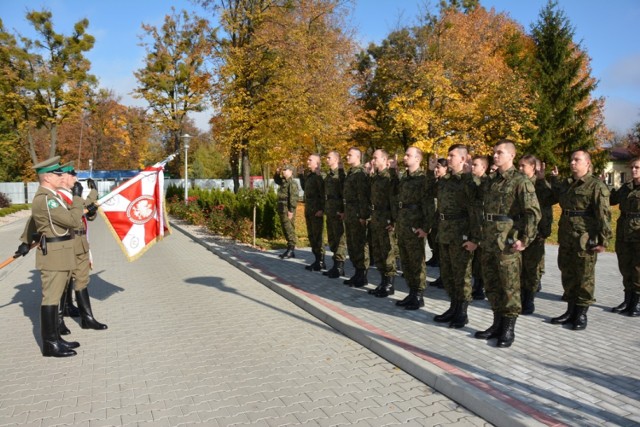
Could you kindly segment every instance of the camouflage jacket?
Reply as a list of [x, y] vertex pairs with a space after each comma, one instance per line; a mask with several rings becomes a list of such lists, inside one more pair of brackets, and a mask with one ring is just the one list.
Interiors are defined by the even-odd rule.
[[299, 188], [297, 183], [293, 178], [285, 179], [278, 173], [274, 175], [274, 181], [279, 187], [277, 193], [278, 205], [277, 210], [281, 213], [286, 211], [295, 212], [297, 206], [299, 195]]
[[437, 227], [439, 243], [450, 244], [458, 242], [471, 241], [479, 244], [481, 236], [480, 212], [477, 193], [479, 188], [470, 173], [461, 172], [456, 174], [448, 173], [437, 180], [427, 179], [432, 185], [428, 185], [427, 194], [437, 200], [437, 212], [428, 215], [429, 229]]
[[343, 187], [345, 176], [344, 170], [337, 168], [329, 171], [326, 175], [324, 179], [325, 203], [325, 214], [334, 218], [336, 214], [344, 212], [343, 195]]
[[490, 174], [486, 180], [481, 180], [479, 195], [483, 209], [482, 236], [481, 245], [485, 250], [496, 251], [503, 251], [519, 239], [527, 247], [537, 234], [537, 226], [541, 217], [540, 208], [533, 183], [523, 174], [512, 167], [503, 173], [495, 172]]
[[302, 178], [301, 183], [304, 189], [305, 215], [313, 215], [319, 211], [324, 211], [325, 199], [324, 179], [320, 173], [315, 173], [309, 172]]
[[364, 166], [360, 166], [352, 167], [347, 174], [344, 183], [343, 189], [344, 211], [346, 215], [346, 219], [369, 219], [370, 213], [370, 194], [369, 179], [364, 170]]
[[373, 222], [383, 224], [393, 224], [397, 215], [397, 201], [396, 201], [398, 185], [398, 180], [397, 173], [387, 168], [381, 172], [377, 172], [370, 178], [371, 186], [371, 218]]
[[551, 183], [551, 193], [554, 202], [559, 202], [562, 209], [562, 213], [559, 223], [558, 237], [560, 245], [572, 245], [578, 242], [581, 250], [586, 250], [592, 246], [598, 245], [607, 246], [609, 240], [612, 236], [610, 207], [609, 198], [611, 193], [605, 184], [590, 173], [588, 173], [577, 180], [573, 178], [560, 179], [552, 176]]
[[620, 205], [620, 215], [617, 221], [616, 236], [616, 241], [635, 242], [640, 241], [640, 186], [634, 185], [633, 181], [629, 181], [616, 190], [612, 190], [610, 196], [610, 205]]
[[416, 229], [420, 228], [425, 231], [428, 231], [428, 221], [427, 217], [429, 212], [433, 212], [433, 198], [429, 199], [425, 194], [426, 178], [424, 171], [421, 168], [412, 173], [407, 171], [400, 179], [398, 185], [396, 230], [398, 227], [403, 228]]

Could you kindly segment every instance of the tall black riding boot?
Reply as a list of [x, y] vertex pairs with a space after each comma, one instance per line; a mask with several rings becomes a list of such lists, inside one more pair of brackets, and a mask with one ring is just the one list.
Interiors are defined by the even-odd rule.
[[521, 314], [526, 315], [533, 314], [535, 310], [535, 306], [534, 302], [535, 294], [531, 291], [525, 290], [521, 290], [521, 304], [522, 302]]
[[395, 292], [394, 283], [395, 279], [395, 275], [393, 276], [386, 276], [386, 283], [384, 287], [377, 293], [374, 295], [379, 298], [384, 298], [394, 294]]
[[629, 306], [625, 313], [629, 316], [632, 317], [640, 317], [640, 294], [636, 293], [637, 292], [632, 292], [632, 294]]
[[78, 308], [73, 305], [73, 285], [74, 279], [70, 278], [65, 291], [66, 302], [63, 313], [67, 317], [79, 317], [80, 315]]
[[457, 301], [453, 317], [449, 325], [450, 328], [457, 328], [455, 329], [463, 328], [468, 322], [468, 318], [467, 311], [469, 302], [465, 301]]
[[515, 326], [517, 317], [502, 317], [502, 329], [499, 337], [498, 338], [497, 347], [503, 348], [507, 348], [511, 346], [515, 339]]
[[564, 325], [573, 322], [574, 315], [576, 307], [574, 302], [568, 302], [567, 311], [561, 315], [557, 317], [550, 319], [550, 323], [555, 324], [560, 324]]
[[384, 272], [380, 271], [379, 272], [381, 276], [381, 281], [379, 285], [374, 289], [369, 289], [368, 292], [370, 294], [375, 295], [385, 286], [387, 282], [387, 278]]
[[502, 318], [499, 314], [494, 311], [493, 314], [493, 322], [491, 326], [487, 330], [483, 331], [477, 331], [474, 335], [475, 338], [482, 339], [491, 339], [496, 338], [500, 335], [502, 328]]
[[64, 312], [66, 304], [66, 295], [69, 291], [65, 288], [58, 307], [58, 331], [60, 335], [69, 335], [71, 332], [67, 327], [64, 321]]
[[484, 300], [485, 296], [482, 279], [478, 278], [479, 277], [474, 277], [473, 281], [472, 290], [472, 299], [475, 300]]
[[449, 308], [443, 313], [434, 317], [434, 321], [436, 322], [443, 323], [449, 322], [453, 319], [456, 307], [456, 301], [452, 300], [451, 300]]
[[44, 357], [67, 357], [76, 355], [77, 353], [73, 350], [67, 347], [58, 340], [58, 322], [57, 318], [58, 314], [58, 305], [49, 305], [47, 306], [41, 306], [41, 316], [40, 321], [41, 325], [42, 353]]
[[322, 273], [325, 274], [330, 278], [338, 278], [343, 275], [344, 275], [344, 261], [334, 261], [334, 265], [329, 271]]
[[586, 329], [587, 325], [587, 313], [589, 306], [576, 306], [573, 319], [573, 323], [572, 330], [582, 330]]
[[78, 303], [79, 308], [81, 317], [81, 327], [84, 329], [89, 329], [102, 330], [107, 329], [107, 325], [96, 321], [93, 315], [91, 307], [89, 294], [87, 288], [80, 291], [76, 291], [76, 299]]
[[424, 306], [423, 291], [421, 290], [416, 290], [413, 297], [404, 305], [405, 310], [418, 310], [419, 308]]
[[624, 301], [620, 304], [617, 306], [612, 308], [611, 311], [615, 313], [621, 313], [625, 312], [628, 308], [631, 300], [632, 294], [632, 292], [628, 291], [625, 290], [624, 295]]

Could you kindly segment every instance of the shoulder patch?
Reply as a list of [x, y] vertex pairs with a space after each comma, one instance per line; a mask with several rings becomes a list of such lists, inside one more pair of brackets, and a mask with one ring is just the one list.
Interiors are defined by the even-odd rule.
[[53, 209], [59, 207], [60, 205], [57, 200], [53, 199], [49, 199], [47, 203], [48, 207], [51, 209]]

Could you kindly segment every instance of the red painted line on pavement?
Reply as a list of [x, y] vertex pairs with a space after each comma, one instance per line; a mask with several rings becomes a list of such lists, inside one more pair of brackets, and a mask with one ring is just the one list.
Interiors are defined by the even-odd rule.
[[458, 368], [432, 355], [427, 351], [404, 341], [385, 331], [361, 319], [318, 296], [298, 287], [271, 271], [266, 271], [264, 266], [258, 266], [237, 252], [235, 257], [242, 258], [244, 262], [269, 275], [276, 279], [281, 283], [293, 289], [299, 293], [319, 304], [357, 324], [363, 328], [388, 340], [418, 357], [432, 364], [457, 377], [527, 415], [550, 427], [562, 427], [567, 425], [562, 422], [534, 408], [519, 400], [500, 391], [489, 384]]

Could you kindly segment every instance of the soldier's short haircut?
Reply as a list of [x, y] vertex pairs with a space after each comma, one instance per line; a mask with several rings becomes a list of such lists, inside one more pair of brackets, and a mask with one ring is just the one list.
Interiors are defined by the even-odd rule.
[[332, 150], [328, 152], [327, 155], [328, 156], [333, 154], [333, 155], [338, 157], [339, 159], [340, 157], [340, 153], [336, 150]]
[[466, 145], [457, 143], [459, 144], [454, 144], [449, 147], [448, 152], [450, 152], [454, 150], [462, 150], [466, 156], [467, 153], [468, 155], [468, 148]]
[[535, 167], [536, 166], [538, 161], [537, 157], [531, 154], [526, 154], [522, 156], [520, 160], [525, 162], [526, 163]]
[[388, 159], [389, 156], [387, 151], [381, 148], [379, 148], [374, 151], [375, 154], [375, 151], [379, 151], [381, 154], [383, 158]]
[[358, 153], [359, 157], [362, 161], [363, 157], [363, 155], [362, 151], [358, 148], [354, 146], [353, 146], [349, 148], [348, 152], [351, 151], [356, 151]]
[[446, 158], [439, 158], [435, 161], [442, 167], [446, 167], [448, 166], [448, 162]]
[[415, 146], [411, 146], [406, 150], [410, 149], [414, 149], [415, 153], [419, 158], [421, 162], [424, 157], [423, 151], [419, 148]]
[[640, 161], [640, 156], [636, 156], [634, 157], [630, 160], [629, 165], [632, 165], [636, 162]]
[[484, 155], [475, 155], [472, 157], [472, 161], [475, 160], [479, 160], [484, 164], [485, 168], [489, 169], [489, 160], [488, 156]]
[[584, 153], [585, 156], [588, 161], [591, 162], [591, 156], [587, 150], [588, 149], [583, 148], [579, 148], [579, 149], [574, 150], [571, 154], [570, 158], [572, 158], [574, 154], [580, 152]]
[[509, 146], [511, 150], [513, 150], [514, 154], [517, 151], [515, 142], [509, 139], [501, 139], [495, 143], [494, 148], [500, 145], [505, 145]]
[[321, 159], [321, 158], [319, 154], [313, 153], [308, 157], [312, 157], [316, 159], [319, 164]]

